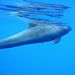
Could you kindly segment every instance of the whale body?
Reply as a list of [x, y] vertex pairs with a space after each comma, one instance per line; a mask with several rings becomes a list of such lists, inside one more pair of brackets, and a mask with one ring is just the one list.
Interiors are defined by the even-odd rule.
[[30, 24], [29, 28], [19, 33], [4, 39], [0, 41], [0, 49], [9, 48], [18, 46], [30, 44], [41, 43], [50, 41], [54, 40], [54, 43], [58, 43], [63, 35], [67, 34], [71, 29], [69, 26], [63, 25], [53, 25], [45, 24], [47, 25], [42, 25], [38, 24], [40, 25], [34, 24]]

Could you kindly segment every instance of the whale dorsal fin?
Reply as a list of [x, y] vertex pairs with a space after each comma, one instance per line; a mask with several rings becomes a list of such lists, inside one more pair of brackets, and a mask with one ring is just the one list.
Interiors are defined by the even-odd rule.
[[59, 43], [61, 39], [61, 37], [56, 38], [53, 42], [55, 44]]
[[29, 23], [29, 28], [37, 26], [37, 24]]

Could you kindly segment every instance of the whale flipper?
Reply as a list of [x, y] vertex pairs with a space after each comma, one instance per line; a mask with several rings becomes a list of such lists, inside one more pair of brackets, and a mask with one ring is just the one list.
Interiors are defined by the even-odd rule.
[[56, 38], [53, 42], [55, 44], [59, 43], [61, 39], [61, 37]]

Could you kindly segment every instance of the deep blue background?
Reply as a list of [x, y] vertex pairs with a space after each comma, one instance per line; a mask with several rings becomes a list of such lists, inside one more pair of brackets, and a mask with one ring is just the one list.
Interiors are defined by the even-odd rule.
[[[40, 1], [36, 0], [30, 0], [32, 1], [36, 1], [46, 3], [53, 3], [65, 5], [70, 7], [66, 12], [65, 10], [64, 16], [60, 19], [51, 18], [51, 20], [61, 21], [67, 23], [72, 27], [72, 31], [61, 39], [60, 43], [55, 45], [49, 42], [48, 43], [38, 44], [22, 46], [8, 49], [2, 50], [0, 52], [0, 75], [75, 75], [75, 0], [38, 0]], [[25, 29], [26, 29], [27, 25], [26, 21], [23, 20], [25, 19], [20, 19], [14, 16], [10, 15], [6, 12], [0, 12], [0, 39], [2, 39], [9, 36], [19, 32]], [[0, 2], [9, 3], [13, 3], [11, 2], [18, 4], [22, 2], [21, 0], [11, 0], [13, 1], [7, 0], [9, 1], [5, 0], [0, 0]]]

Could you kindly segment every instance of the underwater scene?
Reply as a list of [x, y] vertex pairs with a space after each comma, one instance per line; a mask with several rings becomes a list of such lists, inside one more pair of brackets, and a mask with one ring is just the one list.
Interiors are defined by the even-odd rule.
[[75, 27], [75, 20], [74, 22], [75, 14], [75, 1], [73, 0], [0, 0], [0, 75], [75, 75], [75, 45], [75, 39], [74, 41], [75, 35], [74, 35], [75, 33], [74, 29]]

